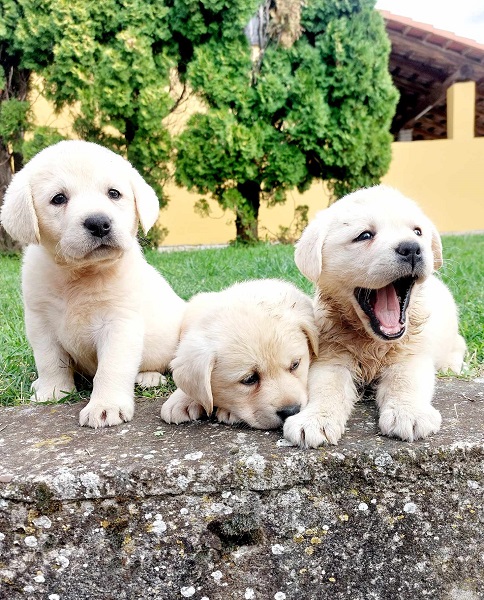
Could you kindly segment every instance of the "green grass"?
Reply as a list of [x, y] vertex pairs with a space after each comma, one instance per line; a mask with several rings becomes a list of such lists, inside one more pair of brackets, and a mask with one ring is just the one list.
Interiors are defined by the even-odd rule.
[[484, 363], [484, 235], [466, 235], [462, 236], [443, 236], [444, 258], [444, 265], [441, 271], [443, 281], [448, 285], [452, 292], [459, 308], [460, 324], [460, 330], [468, 345], [468, 363], [469, 371], [482, 371]]
[[31, 383], [35, 378], [35, 366], [31, 349], [25, 337], [23, 321], [23, 309], [20, 290], [20, 272], [21, 262], [20, 257], [13, 255], [0, 256], [0, 313], [1, 317], [0, 328], [0, 404], [16, 404], [26, 400], [30, 395], [29, 391]]
[[292, 246], [260, 244], [252, 247], [229, 247], [221, 249], [212, 249], [175, 252], [165, 252], [147, 251], [146, 256], [149, 262], [159, 269], [175, 290], [182, 298], [187, 299], [199, 291], [219, 291], [235, 282], [250, 279], [275, 277], [291, 281], [308, 293], [312, 293], [313, 286], [298, 270], [294, 263], [293, 257], [294, 251]]
[[[311, 295], [313, 287], [298, 271], [293, 260], [293, 250], [292, 246], [260, 244], [254, 247], [237, 247], [164, 253], [146, 251], [147, 260], [161, 271], [177, 293], [185, 299], [200, 291], [217, 291], [237, 281], [254, 278], [276, 277], [291, 281]], [[443, 238], [445, 262], [440, 274], [453, 293], [460, 310], [461, 330], [468, 344], [468, 354], [466, 376], [482, 373], [484, 361], [484, 235], [464, 236], [447, 236]], [[32, 353], [24, 334], [23, 319], [20, 291], [20, 272], [21, 262], [18, 256], [0, 256], [0, 307], [2, 318], [0, 326], [0, 404], [11, 405], [27, 402], [30, 395], [29, 387], [36, 376]], [[138, 395], [149, 397], [166, 394], [173, 389], [173, 383], [169, 380], [167, 386], [150, 391], [137, 390]], [[73, 395], [65, 401], [76, 400], [88, 394], [84, 389], [78, 394]]]

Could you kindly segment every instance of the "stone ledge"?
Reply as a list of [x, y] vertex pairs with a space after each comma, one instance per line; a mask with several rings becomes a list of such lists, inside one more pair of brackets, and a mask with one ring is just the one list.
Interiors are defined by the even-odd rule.
[[279, 433], [232, 428], [208, 422], [171, 427], [159, 421], [159, 402], [139, 401], [133, 422], [99, 432], [77, 426], [79, 405], [34, 406], [0, 409], [0, 598], [83, 600], [88, 598], [165, 599], [191, 597], [196, 600], [269, 599], [285, 600], [429, 598], [441, 600], [473, 600], [484, 597], [481, 590], [484, 565], [483, 507], [484, 437], [484, 382], [440, 380], [434, 402], [443, 415], [443, 430], [428, 440], [411, 444], [378, 436], [375, 407], [371, 402], [360, 403], [339, 446], [305, 451], [286, 446]]

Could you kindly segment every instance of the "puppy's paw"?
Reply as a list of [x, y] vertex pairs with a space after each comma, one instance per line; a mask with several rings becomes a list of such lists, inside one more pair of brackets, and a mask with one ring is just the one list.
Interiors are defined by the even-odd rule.
[[135, 407], [133, 398], [129, 397], [122, 399], [118, 398], [116, 402], [99, 401], [91, 397], [90, 402], [81, 410], [79, 420], [81, 426], [88, 426], [94, 428], [99, 428], [117, 425], [132, 420]]
[[442, 364], [438, 369], [444, 372], [449, 370], [458, 375], [461, 374], [464, 366], [464, 361], [463, 356], [459, 353], [453, 353], [447, 358], [446, 362]]
[[141, 372], [136, 376], [135, 383], [144, 388], [149, 388], [158, 386], [166, 383], [166, 379], [160, 372], [152, 371], [144, 371], [146, 372]]
[[34, 393], [30, 396], [30, 401], [39, 403], [59, 400], [69, 394], [76, 391], [73, 381], [65, 381], [53, 384], [48, 382], [45, 382], [39, 378], [32, 383], [31, 388]]
[[179, 387], [167, 400], [162, 406], [160, 415], [162, 420], [168, 423], [179, 424], [183, 422], [191, 421], [199, 419], [206, 414], [204, 407], [199, 403], [188, 396]]
[[380, 430], [385, 435], [399, 438], [403, 440], [411, 442], [418, 439], [422, 439], [433, 433], [439, 431], [441, 424], [441, 416], [438, 410], [429, 404], [421, 406], [400, 406], [397, 404], [390, 404], [381, 410], [379, 421]]
[[223, 423], [233, 425], [231, 424], [241, 423], [241, 419], [236, 416], [232, 413], [226, 409], [218, 408], [216, 412], [216, 417], [218, 421]]
[[299, 413], [286, 419], [283, 430], [284, 437], [294, 445], [298, 445], [303, 448], [316, 448], [325, 443], [336, 445], [343, 434], [345, 430], [345, 422], [333, 415], [328, 414], [324, 412], [320, 413], [316, 413], [303, 410]]

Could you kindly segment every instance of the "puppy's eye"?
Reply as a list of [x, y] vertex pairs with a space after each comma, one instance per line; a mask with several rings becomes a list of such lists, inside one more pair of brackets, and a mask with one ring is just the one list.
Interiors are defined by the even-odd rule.
[[56, 205], [61, 205], [67, 203], [68, 199], [67, 198], [64, 194], [60, 193], [59, 193], [52, 197], [52, 198], [50, 202], [51, 204]]
[[254, 372], [249, 375], [240, 381], [241, 384], [245, 385], [250, 386], [254, 385], [258, 383], [260, 379], [258, 372]]
[[108, 192], [108, 196], [112, 199], [116, 200], [120, 198], [121, 197], [121, 193], [118, 190], [114, 189], [109, 189]]
[[418, 227], [414, 229], [414, 233], [418, 236], [422, 236], [422, 230]]
[[356, 242], [365, 241], [370, 240], [374, 238], [374, 234], [370, 231], [364, 231], [356, 237], [353, 241]]
[[290, 371], [294, 371], [299, 367], [300, 363], [300, 359], [299, 359], [292, 362], [290, 367]]

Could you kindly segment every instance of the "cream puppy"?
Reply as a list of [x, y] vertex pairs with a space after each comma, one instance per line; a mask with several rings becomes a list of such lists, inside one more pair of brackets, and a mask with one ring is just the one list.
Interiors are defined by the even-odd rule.
[[217, 407], [216, 415], [219, 421], [230, 424], [244, 422], [255, 428], [271, 429], [279, 427], [288, 416], [295, 414], [307, 404], [307, 379], [311, 349], [316, 354], [318, 339], [311, 300], [293, 285], [279, 280], [255, 280], [236, 284], [222, 292], [198, 294], [188, 304], [183, 323], [180, 343], [172, 363], [173, 377], [178, 388], [164, 404], [161, 411], [161, 418], [170, 424], [197, 419]]
[[378, 186], [350, 194], [318, 214], [304, 231], [296, 247], [295, 260], [300, 271], [316, 285], [315, 308], [320, 338], [318, 359], [311, 365], [309, 377], [309, 403], [303, 411], [287, 419], [284, 428], [284, 436], [296, 445], [316, 447], [325, 442], [336, 444], [343, 433], [348, 418], [363, 386], [376, 382], [376, 401], [380, 411], [379, 424], [382, 433], [410, 441], [425, 437], [440, 429], [441, 414], [431, 405], [436, 369], [461, 370], [466, 343], [459, 334], [456, 307], [448, 288], [432, 274], [442, 265], [442, 247], [437, 229], [415, 203], [390, 187]]
[[158, 200], [153, 190], [125, 159], [96, 144], [80, 141], [65, 141], [45, 149], [32, 159], [13, 179], [6, 193], [0, 221], [11, 236], [26, 245], [22, 275], [22, 285], [27, 335], [33, 349], [38, 375], [34, 383], [32, 400], [41, 402], [61, 398], [75, 389], [73, 374], [75, 370], [94, 377], [91, 399], [80, 415], [80, 424], [95, 427], [114, 425], [133, 419], [135, 381], [143, 386], [157, 385], [174, 355], [185, 304], [156, 270], [146, 263], [136, 239], [139, 221], [145, 233], [156, 221], [159, 213]]

